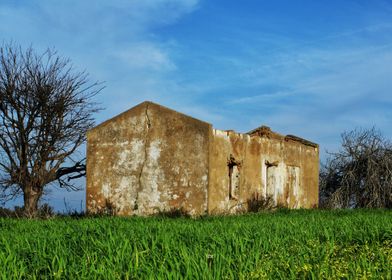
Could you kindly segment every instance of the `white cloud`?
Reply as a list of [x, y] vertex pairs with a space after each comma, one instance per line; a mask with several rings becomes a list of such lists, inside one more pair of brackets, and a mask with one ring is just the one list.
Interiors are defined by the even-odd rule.
[[144, 69], [156, 71], [172, 71], [176, 69], [176, 65], [174, 63], [169, 57], [167, 53], [164, 49], [150, 42], [137, 42], [127, 47], [125, 47], [120, 50], [115, 51], [112, 55], [114, 59], [118, 59], [120, 63], [124, 63], [129, 66], [129, 68], [137, 70], [140, 69]]

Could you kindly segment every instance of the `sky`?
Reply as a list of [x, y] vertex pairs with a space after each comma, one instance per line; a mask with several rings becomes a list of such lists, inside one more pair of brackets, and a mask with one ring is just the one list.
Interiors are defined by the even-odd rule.
[[[0, 0], [0, 43], [12, 41], [25, 47], [32, 46], [38, 53], [54, 47], [61, 56], [70, 58], [76, 70], [87, 70], [91, 81], [105, 82], [105, 89], [95, 98], [105, 109], [96, 115], [96, 122], [100, 123], [146, 100], [155, 102], [208, 122], [218, 129], [232, 129], [244, 133], [263, 124], [282, 134], [294, 134], [320, 144], [321, 161], [325, 159], [328, 151], [334, 152], [339, 148], [340, 134], [358, 127], [368, 128], [375, 126], [387, 137], [392, 138], [391, 122], [392, 114], [392, 1], [330, 0], [326, 1], [284, 0], [127, 0], [96, 1], [80, 0]], [[85, 191], [67, 192], [55, 188], [43, 199], [61, 212], [67, 208], [79, 210], [84, 207]]]

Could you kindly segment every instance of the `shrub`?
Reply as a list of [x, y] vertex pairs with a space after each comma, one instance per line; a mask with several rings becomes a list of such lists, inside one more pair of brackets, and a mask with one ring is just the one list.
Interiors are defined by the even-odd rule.
[[253, 196], [252, 198], [247, 200], [248, 210], [248, 212], [259, 212], [265, 210], [270, 210], [274, 208], [275, 208], [274, 201], [272, 197], [273, 196], [267, 196], [265, 197], [260, 194], [256, 192]]

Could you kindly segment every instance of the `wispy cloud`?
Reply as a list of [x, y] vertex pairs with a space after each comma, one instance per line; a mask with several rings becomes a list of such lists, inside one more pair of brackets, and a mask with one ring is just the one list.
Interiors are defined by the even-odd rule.
[[[169, 87], [171, 82], [166, 85], [166, 76], [176, 70], [176, 64], [171, 57], [172, 41], [168, 40], [161, 40], [154, 34], [154, 29], [173, 24], [187, 14], [198, 8], [198, 2], [194, 0], [118, 1], [51, 1], [46, 0], [37, 2], [21, 2], [5, 1], [0, 4], [0, 16], [3, 23], [0, 27], [0, 31], [3, 40], [13, 40], [24, 45], [32, 44], [36, 48], [41, 50], [53, 46], [58, 49], [60, 54], [70, 57], [73, 61], [76, 67], [84, 69], [91, 73], [92, 78], [109, 82], [110, 89], [104, 92], [101, 100], [108, 109], [108, 116], [126, 108], [112, 104], [113, 100], [126, 99], [123, 104], [136, 102], [148, 98], [150, 93], [155, 91], [157, 96], [159, 90]], [[112, 99], [113, 95], [119, 95], [118, 99]]]
[[[165, 39], [159, 38], [154, 30], [174, 24], [185, 16], [198, 8], [198, 0], [148, 0], [144, 1], [130, 0], [107, 1], [102, 0], [94, 1], [81, 1], [77, 0], [63, 1], [44, 0], [31, 2], [27, 1], [1, 1], [0, 6], [0, 40], [6, 42], [11, 40], [24, 46], [32, 44], [35, 49], [42, 51], [49, 47], [55, 47], [62, 56], [70, 57], [77, 69], [86, 69], [92, 80], [106, 81], [106, 88], [97, 99], [106, 109], [103, 113], [97, 116], [98, 123], [129, 108], [146, 99], [152, 100], [174, 106], [180, 109], [181, 101], [171, 101], [167, 96], [183, 93], [182, 86], [173, 79], [177, 70], [176, 62], [172, 58], [175, 46], [175, 40], [170, 38]], [[60, 191], [50, 193], [50, 200], [55, 200], [57, 209], [64, 209], [63, 197], [67, 197], [68, 206], [78, 208], [80, 201], [84, 199], [84, 193], [74, 193], [70, 195]]]
[[[323, 144], [324, 148], [333, 148], [337, 147], [339, 132], [359, 126], [369, 126], [376, 125], [392, 137], [389, 129], [391, 113], [384, 107], [392, 105], [392, 81], [389, 77], [392, 73], [392, 39], [383, 34], [392, 32], [392, 24], [385, 23], [327, 36], [319, 40], [322, 45], [311, 42], [294, 44], [289, 48], [280, 48], [263, 53], [259, 47], [255, 47], [244, 56], [235, 58], [235, 71], [229, 71], [228, 76], [238, 75], [233, 79], [228, 79], [228, 83], [222, 84], [225, 89], [243, 84], [239, 89], [240, 93], [231, 93], [226, 95], [223, 102], [224, 106], [233, 109], [233, 117], [237, 118], [246, 111], [248, 115], [252, 115], [249, 121], [235, 124], [239, 126], [257, 126], [262, 122], [275, 127], [276, 129], [303, 135]], [[366, 37], [377, 37], [379, 40], [365, 40]], [[345, 39], [345, 44], [338, 41]]]

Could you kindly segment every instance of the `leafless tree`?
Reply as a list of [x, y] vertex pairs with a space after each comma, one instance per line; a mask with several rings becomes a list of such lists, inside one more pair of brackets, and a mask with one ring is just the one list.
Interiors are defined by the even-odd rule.
[[[72, 161], [71, 157], [86, 138], [86, 131], [94, 125], [93, 114], [100, 109], [91, 99], [103, 88], [99, 82], [90, 83], [86, 72], [75, 72], [69, 59], [65, 59], [57, 55], [54, 51], [48, 50], [41, 54], [36, 53], [31, 47], [25, 50], [12, 43], [0, 46], [0, 187], [2, 199], [10, 199], [23, 194], [25, 214], [32, 216], [36, 213], [39, 200], [47, 188], [57, 182], [63, 187], [72, 190], [76, 188], [70, 180], [84, 175], [85, 171], [84, 161]], [[64, 163], [72, 164], [68, 167], [63, 167]]]
[[350, 207], [356, 208], [360, 207], [373, 208], [392, 208], [392, 146], [391, 142], [384, 138], [380, 132], [374, 128], [371, 129], [358, 129], [348, 132], [342, 133], [342, 146], [340, 151], [336, 153], [330, 153], [330, 157], [321, 169], [320, 176], [320, 201], [322, 205], [333, 208]]

